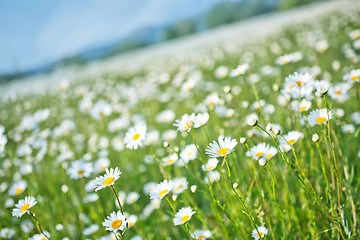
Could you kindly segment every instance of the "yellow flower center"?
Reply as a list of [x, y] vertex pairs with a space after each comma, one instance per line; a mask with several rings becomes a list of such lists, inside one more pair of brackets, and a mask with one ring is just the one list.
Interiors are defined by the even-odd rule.
[[105, 179], [103, 183], [103, 185], [111, 185], [109, 184], [113, 183], [114, 180], [116, 180], [112, 177], [108, 177], [110, 178]]
[[359, 76], [352, 76], [350, 79], [353, 81], [355, 81], [359, 79]]
[[172, 160], [171, 158], [170, 161], [169, 159], [167, 163], [170, 164], [174, 162], [173, 158]]
[[187, 121], [184, 127], [186, 130], [190, 128], [194, 125], [194, 122], [192, 121], [188, 122]]
[[288, 62], [288, 60], [286, 59], [284, 59], [280, 62], [283, 64], [289, 63]]
[[24, 212], [28, 210], [30, 206], [30, 204], [25, 204], [21, 207], [20, 211], [21, 209], [21, 212]]
[[18, 195], [23, 192], [23, 189], [22, 188], [18, 188], [15, 190], [15, 194]]
[[205, 239], [207, 238], [203, 235], [201, 235], [197, 237], [199, 238], [197, 239]]
[[298, 81], [296, 82], [297, 86], [301, 87], [300, 86], [302, 85], [302, 81]]
[[299, 108], [301, 112], [302, 111], [306, 110], [306, 108], [308, 107], [304, 106]]
[[78, 170], [78, 174], [80, 175], [84, 174], [84, 170]]
[[263, 232], [259, 232], [258, 235], [260, 237], [261, 237], [265, 234]]
[[207, 169], [210, 171], [215, 168], [213, 167], [215, 166], [211, 166]]
[[322, 123], [326, 122], [326, 118], [324, 117], [318, 117], [316, 120], [317, 123]]
[[164, 190], [160, 192], [159, 195], [161, 197], [162, 197], [168, 193], [170, 191], [168, 190]]
[[259, 152], [255, 154], [257, 158], [258, 157], [261, 156], [265, 153], [261, 152]]
[[209, 105], [215, 105], [215, 104], [212, 100], [211, 102], [210, 100]]
[[181, 220], [183, 222], [184, 222], [188, 221], [190, 217], [188, 216], [190, 215], [186, 215], [182, 217]]
[[133, 222], [129, 222], [128, 225], [130, 227], [134, 225], [134, 223]]
[[216, 152], [223, 156], [225, 156], [227, 153], [229, 149], [227, 148], [222, 148], [220, 149]]
[[120, 227], [122, 225], [122, 221], [120, 220], [114, 220], [112, 224], [112, 227], [116, 229]]
[[137, 133], [133, 136], [133, 140], [138, 140], [140, 136], [140, 135], [141, 134]]
[[295, 140], [291, 139], [293, 140], [289, 140], [288, 143], [290, 145], [294, 144], [295, 142]]
[[99, 112], [99, 115], [102, 117], [105, 115], [104, 112], [100, 111], [102, 112]]
[[266, 158], [268, 158], [272, 157], [272, 154], [268, 154], [267, 153]]

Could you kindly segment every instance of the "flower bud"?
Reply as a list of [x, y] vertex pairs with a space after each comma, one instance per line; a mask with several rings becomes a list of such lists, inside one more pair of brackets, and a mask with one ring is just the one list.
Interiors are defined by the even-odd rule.
[[249, 126], [254, 127], [257, 125], [258, 121], [256, 118], [249, 118], [248, 122], [247, 122]]
[[259, 161], [259, 165], [261, 166], [265, 166], [267, 164], [267, 160], [263, 158], [260, 158]]
[[315, 133], [315, 134], [312, 135], [312, 141], [314, 142], [318, 142], [319, 140], [319, 135]]

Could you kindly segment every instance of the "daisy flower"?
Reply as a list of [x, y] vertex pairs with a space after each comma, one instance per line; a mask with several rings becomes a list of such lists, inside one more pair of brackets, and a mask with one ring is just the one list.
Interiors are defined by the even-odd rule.
[[172, 164], [176, 163], [176, 162], [178, 159], [178, 155], [175, 153], [172, 154], [164, 158], [163, 159], [163, 164], [166, 166], [172, 165]]
[[175, 120], [175, 123], [172, 125], [178, 128], [178, 131], [186, 131], [190, 132], [191, 128], [194, 127], [194, 126], [196, 122], [196, 118], [195, 113], [190, 114], [192, 115], [184, 114], [181, 119], [182, 120]]
[[12, 239], [15, 235], [15, 230], [10, 228], [4, 227], [6, 228], [1, 229], [0, 233], [0, 237], [6, 239]]
[[231, 139], [231, 137], [226, 137], [220, 136], [217, 143], [215, 140], [211, 143], [209, 145], [207, 149], [206, 148], [206, 152], [209, 156], [210, 157], [224, 157], [226, 156], [234, 150], [234, 148], [237, 144], [237, 140], [235, 139]]
[[127, 197], [126, 199], [126, 203], [130, 205], [131, 204], [135, 203], [140, 197], [140, 194], [136, 192], [130, 192]]
[[276, 60], [276, 64], [279, 65], [284, 65], [289, 63], [293, 61], [293, 55], [291, 54], [285, 54], [287, 55], [279, 56]]
[[[41, 234], [37, 234], [33, 235], [30, 239], [29, 237], [29, 240], [45, 240], [50, 239], [50, 234], [49, 232], [45, 230], [44, 232], [44, 236], [41, 232]], [[47, 238], [44, 237], [46, 236]]]
[[255, 160], [257, 160], [269, 151], [269, 145], [265, 143], [261, 143], [257, 145], [252, 147], [250, 150], [250, 153], [249, 150], [246, 154], [246, 156], [250, 157], [250, 156]]
[[292, 145], [296, 143], [299, 138], [303, 136], [304, 135], [300, 132], [294, 131], [292, 131], [287, 134], [282, 137], [284, 138], [280, 138], [280, 145]]
[[37, 204], [36, 198], [32, 196], [26, 196], [25, 199], [20, 199], [18, 203], [16, 204], [14, 209], [12, 211], [12, 215], [17, 217], [21, 217], [22, 215], [26, 213], [30, 213], [29, 209], [35, 205]]
[[261, 227], [257, 227], [257, 231], [255, 228], [252, 232], [252, 237], [256, 240], [264, 238], [264, 236], [266, 236], [268, 232], [268, 229], [266, 227], [260, 226]]
[[177, 165], [179, 166], [183, 166], [183, 165], [188, 163], [190, 161], [196, 159], [198, 153], [195, 144], [191, 144], [186, 146], [182, 150], [180, 154], [180, 157], [182, 161], [177, 161]]
[[164, 181], [156, 185], [156, 186], [150, 193], [150, 199], [160, 199], [160, 200], [164, 197], [172, 190], [173, 186], [173, 183], [170, 179], [169, 181], [165, 179]]
[[351, 124], [345, 124], [345, 125], [341, 127], [342, 132], [345, 133], [349, 133], [351, 134], [355, 132], [355, 126]]
[[202, 170], [205, 171], [211, 171], [215, 169], [216, 168], [219, 161], [218, 162], [217, 158], [210, 158], [206, 164], [204, 165], [202, 165]]
[[5, 149], [5, 145], [6, 145], [8, 140], [6, 136], [7, 135], [0, 134], [0, 153], [3, 153]]
[[204, 113], [200, 113], [196, 115], [196, 120], [194, 126], [194, 128], [198, 128], [204, 125], [208, 122], [209, 118], [209, 114], [206, 112]]
[[86, 162], [82, 160], [73, 161], [70, 167], [67, 171], [68, 175], [73, 179], [78, 179], [84, 177], [89, 177], [90, 175], [93, 171], [93, 166], [91, 162]]
[[321, 40], [323, 41], [320, 41], [315, 44], [315, 48], [317, 52], [321, 53], [325, 52], [328, 48], [329, 46], [327, 41], [325, 40]]
[[325, 124], [328, 120], [328, 115], [330, 120], [331, 118], [332, 120], [332, 113], [330, 110], [328, 113], [326, 108], [321, 108], [323, 109], [318, 109], [311, 111], [308, 117], [308, 121], [311, 126]]
[[268, 160], [275, 156], [277, 154], [278, 150], [274, 147], [270, 147], [267, 152], [262, 156], [265, 157], [266, 160]]
[[125, 215], [122, 214], [120, 210], [117, 213], [114, 211], [108, 216], [107, 217], [102, 224], [105, 228], [106, 230], [116, 232], [120, 230], [121, 231], [122, 231], [126, 228], [127, 222]]
[[175, 114], [173, 110], [167, 110], [160, 112], [156, 117], [156, 121], [160, 123], [167, 123], [172, 122], [175, 118]]
[[110, 104], [104, 101], [99, 101], [99, 102], [95, 104], [93, 108], [90, 110], [90, 114], [93, 118], [98, 120], [104, 118], [102, 117], [109, 116], [112, 112], [112, 108]]
[[130, 128], [127, 132], [124, 139], [124, 143], [126, 144], [126, 148], [133, 149], [137, 150], [139, 146], [143, 146], [143, 142], [141, 141], [145, 140], [146, 131], [147, 131], [146, 125], [137, 125], [137, 126]]
[[174, 194], [178, 195], [188, 188], [188, 183], [186, 178], [184, 177], [178, 177], [180, 178], [176, 178], [172, 180], [173, 184], [172, 191]]
[[117, 166], [114, 170], [112, 167], [109, 171], [109, 169], [106, 169], [106, 173], [104, 176], [100, 176], [93, 180], [93, 184], [95, 191], [101, 190], [102, 189], [106, 187], [114, 185], [115, 181], [120, 178], [121, 172]]
[[184, 207], [180, 209], [179, 209], [175, 216], [175, 218], [173, 220], [175, 226], [183, 224], [191, 219], [192, 215], [196, 213], [197, 212], [193, 211], [191, 207]]
[[137, 221], [137, 216], [135, 215], [130, 215], [127, 220], [128, 224], [128, 226], [129, 228], [134, 226]]
[[212, 237], [212, 233], [208, 230], [200, 230], [196, 229], [194, 232], [195, 233], [190, 234], [192, 235], [192, 238], [197, 239], [207, 239]]
[[89, 236], [87, 235], [91, 235], [98, 231], [99, 227], [97, 224], [93, 224], [88, 227], [84, 229], [83, 234], [84, 235]]
[[12, 186], [9, 190], [9, 195], [12, 196], [21, 195], [19, 194], [23, 193], [27, 186], [27, 182], [23, 180], [21, 180], [17, 182], [13, 185]]
[[207, 178], [205, 175], [204, 180], [204, 182], [207, 184], [209, 184], [209, 179], [210, 181], [210, 183], [216, 182], [220, 180], [220, 173], [216, 170], [212, 171], [209, 171], [208, 174]]
[[354, 82], [359, 82], [360, 80], [360, 67], [359, 69], [351, 70], [350, 73], [345, 74], [343, 77], [343, 78], [345, 81]]
[[230, 76], [233, 77], [239, 76], [245, 74], [249, 67], [249, 65], [247, 64], [241, 64], [243, 65], [238, 65], [237, 68], [231, 71]]
[[286, 82], [294, 86], [296, 86], [300, 87], [305, 85], [313, 80], [313, 76], [311, 74], [307, 73], [303, 74], [300, 74], [296, 72], [294, 74], [290, 75], [289, 76], [285, 78], [285, 82]]
[[311, 106], [311, 102], [306, 100], [307, 99], [303, 99], [303, 101], [302, 99], [299, 105], [299, 101], [295, 101], [297, 100], [291, 102], [291, 106], [293, 110], [297, 112], [298, 111], [303, 112], [309, 110]]

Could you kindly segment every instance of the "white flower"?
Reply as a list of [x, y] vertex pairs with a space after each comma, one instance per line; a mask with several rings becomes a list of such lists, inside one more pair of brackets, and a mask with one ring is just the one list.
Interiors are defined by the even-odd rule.
[[93, 171], [93, 166], [91, 162], [86, 162], [82, 160], [76, 160], [78, 161], [73, 161], [70, 168], [68, 168], [67, 173], [72, 179], [76, 179], [84, 177], [89, 177], [90, 175]]
[[210, 181], [210, 183], [216, 182], [220, 180], [220, 173], [216, 170], [208, 172], [208, 176], [206, 177], [205, 175], [204, 180], [206, 184], [209, 184], [209, 179]]
[[169, 181], [165, 179], [164, 181], [156, 185], [156, 186], [150, 193], [150, 199], [160, 199], [160, 200], [164, 197], [172, 190], [173, 186], [173, 183], [170, 179]]
[[126, 203], [130, 205], [131, 204], [135, 203], [140, 197], [140, 194], [136, 192], [131, 192], [129, 193], [128, 194], [128, 195], [126, 199]]
[[180, 209], [179, 209], [175, 216], [175, 218], [173, 220], [175, 226], [183, 224], [191, 219], [192, 215], [196, 213], [197, 212], [193, 211], [191, 207], [184, 207]]
[[163, 163], [166, 167], [167, 166], [171, 165], [177, 162], [178, 160], [178, 155], [175, 153], [172, 154], [164, 158], [163, 159]]
[[181, 119], [182, 120], [175, 120], [175, 124], [173, 124], [174, 126], [178, 128], [178, 131], [186, 131], [187, 129], [188, 133], [190, 131], [192, 127], [194, 127], [196, 120], [195, 113], [190, 114], [192, 115], [184, 114]]
[[[30, 238], [27, 240], [46, 240], [46, 239], [42, 233], [38, 233], [40, 234], [36, 234], [34, 235]], [[50, 234], [49, 232], [45, 230], [44, 233], [47, 237], [49, 240], [50, 238]]]
[[7, 135], [4, 135], [0, 134], [0, 153], [3, 153], [5, 149], [5, 145], [6, 145], [8, 140], [6, 136]]
[[207, 239], [212, 237], [212, 233], [208, 230], [200, 230], [196, 229], [194, 232], [195, 233], [190, 234], [192, 235], [192, 238], [197, 239]]
[[95, 104], [93, 108], [90, 110], [90, 114], [93, 118], [98, 120], [103, 118], [104, 117], [109, 116], [112, 112], [112, 108], [110, 104], [104, 101], [99, 101], [99, 102]]
[[18, 203], [16, 204], [14, 209], [12, 211], [12, 215], [17, 217], [21, 217], [22, 215], [26, 213], [30, 213], [29, 209], [35, 205], [37, 204], [36, 198], [32, 196], [26, 196], [25, 199], [20, 199]]
[[345, 81], [354, 82], [359, 82], [360, 80], [360, 67], [359, 69], [351, 70], [350, 73], [344, 75], [343, 78]]
[[186, 164], [190, 161], [196, 159], [198, 153], [195, 144], [191, 144], [186, 146], [182, 150], [180, 154], [180, 157], [181, 159], [177, 161], [177, 166], [184, 166], [184, 164]]
[[268, 229], [266, 227], [260, 226], [261, 227], [257, 227], [257, 231], [255, 228], [252, 232], [252, 237], [256, 240], [261, 239], [259, 238], [263, 239], [265, 235], [266, 236], [268, 232]]
[[114, 170], [112, 167], [109, 171], [109, 169], [106, 169], [106, 173], [104, 176], [100, 176], [93, 180], [93, 186], [95, 190], [96, 191], [100, 190], [106, 187], [114, 185], [115, 181], [120, 178], [121, 172], [117, 166]]
[[172, 192], [177, 195], [178, 195], [188, 188], [188, 183], [186, 178], [184, 177], [181, 177], [173, 179], [173, 183]]
[[12, 196], [21, 195], [19, 194], [23, 193], [27, 186], [27, 182], [23, 180], [21, 180], [17, 182], [13, 185], [12, 186], [9, 190], [9, 195]]
[[202, 170], [205, 171], [211, 171], [215, 169], [216, 168], [219, 161], [218, 162], [217, 158], [210, 158], [206, 164], [204, 165], [202, 165]]
[[99, 227], [97, 224], [93, 224], [88, 227], [84, 229], [83, 234], [84, 235], [86, 236], [91, 235], [98, 231]]
[[231, 137], [225, 137], [220, 136], [218, 139], [218, 142], [214, 141], [211, 143], [209, 145], [206, 150], [206, 152], [209, 156], [210, 157], [224, 157], [226, 156], [234, 150], [234, 148], [237, 144], [237, 140], [235, 139], [231, 139]]
[[115, 232], [124, 230], [126, 228], [127, 220], [125, 219], [125, 215], [122, 214], [120, 210], [116, 213], [115, 211], [110, 214], [110, 216], [107, 216], [107, 217], [102, 224], [105, 228], [106, 230]]
[[332, 114], [330, 110], [328, 113], [326, 108], [321, 108], [323, 109], [318, 109], [311, 111], [308, 117], [308, 121], [311, 126], [325, 124], [328, 120], [328, 115], [330, 120], [331, 118], [332, 120]]
[[290, 75], [289, 76], [285, 78], [285, 82], [291, 84], [293, 86], [295, 86], [300, 87], [305, 85], [313, 80], [313, 75], [312, 75], [308, 73], [303, 74], [295, 72], [294, 74]]
[[280, 145], [285, 146], [292, 145], [296, 143], [298, 139], [302, 137], [304, 135], [300, 132], [294, 131], [292, 131], [287, 134], [283, 136], [285, 138], [280, 138]]
[[143, 144], [143, 142], [141, 141], [145, 140], [146, 130], [147, 130], [146, 125], [138, 125], [129, 129], [126, 134], [125, 136], [124, 143], [126, 144], [126, 148], [138, 150], [138, 146], [142, 146]]
[[247, 64], [241, 64], [243, 65], [238, 65], [237, 68], [231, 71], [230, 76], [233, 77], [239, 76], [245, 74], [249, 67], [249, 65]]
[[195, 124], [194, 123], [194, 128], [198, 128], [204, 125], [208, 122], [209, 118], [209, 114], [207, 113], [200, 113], [196, 115]]
[[257, 160], [261, 157], [265, 156], [268, 151], [269, 151], [270, 147], [268, 144], [264, 143], [261, 143], [257, 145], [252, 147], [250, 150], [250, 151], [246, 152], [246, 156], [250, 157], [250, 156], [255, 160]]

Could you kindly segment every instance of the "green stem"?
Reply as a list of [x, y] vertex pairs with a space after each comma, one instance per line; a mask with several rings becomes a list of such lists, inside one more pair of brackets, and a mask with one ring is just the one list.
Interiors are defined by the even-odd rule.
[[46, 233], [44, 233], [38, 220], [33, 213], [29, 211], [29, 212], [31, 216], [35, 221], [38, 229], [42, 235], [45, 235], [43, 236], [47, 239], [51, 239], [46, 235], [44, 234]]
[[231, 186], [232, 189], [235, 194], [240, 201], [244, 209], [246, 214], [252, 223], [257, 232], [261, 239], [263, 239], [259, 232], [257, 228], [257, 226], [254, 221], [254, 219], [251, 215], [251, 214], [248, 209], [243, 199], [239, 194], [234, 187], [233, 180], [232, 180], [230, 168], [226, 158], [226, 155], [224, 158], [225, 163], [227, 167], [227, 171], [229, 179]]

